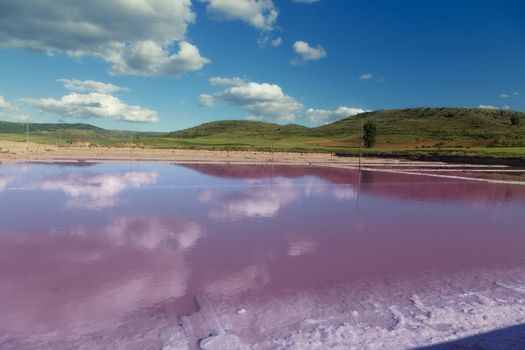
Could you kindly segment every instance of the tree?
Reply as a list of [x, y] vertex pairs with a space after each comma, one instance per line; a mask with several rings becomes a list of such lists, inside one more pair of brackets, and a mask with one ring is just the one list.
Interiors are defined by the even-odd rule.
[[511, 124], [514, 126], [515, 126], [519, 125], [520, 121], [519, 117], [514, 115], [510, 117]]
[[376, 142], [376, 126], [374, 123], [370, 122], [366, 122], [364, 125], [363, 130], [364, 134], [363, 135], [363, 139], [365, 147], [370, 148], [374, 146]]

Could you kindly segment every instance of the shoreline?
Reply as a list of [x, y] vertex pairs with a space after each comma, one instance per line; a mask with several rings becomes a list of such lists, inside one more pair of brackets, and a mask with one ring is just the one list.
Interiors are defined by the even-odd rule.
[[54, 163], [79, 163], [126, 162], [165, 162], [177, 164], [224, 164], [247, 165], [278, 165], [332, 167], [346, 169], [359, 169], [360, 162], [362, 170], [383, 171], [441, 177], [445, 178], [517, 184], [525, 184], [525, 169], [504, 165], [486, 165], [463, 163], [450, 163], [439, 161], [411, 160], [400, 158], [390, 158], [364, 157], [359, 161], [358, 157], [338, 156], [334, 153], [305, 153], [250, 151], [192, 150], [184, 149], [154, 149], [110, 147], [54, 146], [34, 143], [25, 143], [0, 140], [0, 164], [31, 162]]

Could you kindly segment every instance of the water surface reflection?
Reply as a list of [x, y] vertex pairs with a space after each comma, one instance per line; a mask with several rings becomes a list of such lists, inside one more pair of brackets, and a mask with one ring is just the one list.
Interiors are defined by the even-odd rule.
[[178, 315], [195, 311], [194, 296], [203, 293], [210, 295], [277, 295], [303, 290], [314, 290], [358, 280], [475, 269], [503, 264], [523, 265], [525, 187], [366, 171], [360, 179], [356, 171], [307, 167], [140, 164], [102, 164], [84, 168], [33, 165], [0, 166], [0, 306], [3, 316], [0, 320], [0, 345], [20, 342], [24, 339], [57, 339], [73, 335], [80, 337], [99, 332], [110, 332], [138, 311], [168, 305]]

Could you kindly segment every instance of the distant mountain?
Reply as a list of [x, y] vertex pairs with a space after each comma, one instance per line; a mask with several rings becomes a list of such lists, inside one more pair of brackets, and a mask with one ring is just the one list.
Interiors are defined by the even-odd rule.
[[[106, 130], [89, 124], [79, 123], [71, 123], [73, 124], [65, 123], [29, 123], [29, 127], [32, 132], [53, 132], [59, 129], [64, 130], [87, 130], [99, 132], [105, 132]], [[14, 122], [0, 121], [0, 133], [26, 133], [26, 123]]]

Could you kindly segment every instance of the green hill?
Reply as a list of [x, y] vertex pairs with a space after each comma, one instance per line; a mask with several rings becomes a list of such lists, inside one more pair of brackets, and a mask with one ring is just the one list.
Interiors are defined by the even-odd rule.
[[[48, 144], [64, 144], [78, 142], [88, 142], [109, 145], [130, 143], [129, 138], [144, 134], [142, 133], [112, 130], [108, 130], [84, 123], [30, 123], [27, 125], [30, 141]], [[0, 138], [17, 141], [26, 141], [26, 123], [14, 122], [0, 121]], [[157, 134], [152, 133], [147, 136], [152, 136]]]
[[179, 131], [172, 132], [168, 136], [172, 137], [191, 138], [199, 137], [222, 136], [230, 137], [233, 135], [240, 136], [238, 135], [248, 136], [263, 137], [286, 136], [303, 135], [309, 132], [310, 128], [296, 124], [281, 125], [257, 121], [239, 120], [228, 120], [226, 121], [218, 121], [206, 123], [198, 126]]
[[[378, 143], [395, 145], [397, 142], [415, 146], [436, 143], [443, 145], [449, 144], [462, 145], [525, 146], [525, 113], [501, 110], [454, 108], [415, 108], [399, 110], [382, 110], [364, 113], [357, 116], [344, 119], [331, 124], [312, 129], [311, 136], [342, 138], [347, 138], [358, 141], [361, 120], [374, 122], [378, 130]], [[516, 117], [520, 121], [519, 125], [512, 125], [511, 118]]]
[[[383, 110], [364, 113], [315, 128], [309, 128], [298, 125], [281, 125], [251, 121], [222, 121], [212, 122], [168, 134], [171, 138], [234, 141], [250, 137], [252, 142], [258, 139], [284, 140], [288, 138], [303, 138], [306, 143], [313, 142], [321, 146], [335, 147], [354, 146], [359, 142], [361, 123], [370, 121], [376, 124], [378, 131], [378, 146], [387, 147], [469, 146], [525, 146], [525, 113], [501, 110], [448, 108], [416, 108], [399, 110]], [[521, 121], [518, 125], [512, 125], [511, 120], [512, 116]]]
[[[358, 150], [361, 124], [370, 121], [377, 125], [377, 142], [375, 148], [363, 150], [369, 154], [385, 156], [428, 155], [460, 155], [489, 157], [513, 157], [525, 160], [525, 113], [501, 110], [454, 108], [414, 108], [397, 110], [382, 110], [364, 113], [337, 121], [331, 124], [310, 128], [295, 124], [281, 125], [257, 121], [233, 120], [211, 122], [183, 130], [166, 133], [156, 133], [107, 130], [86, 124], [29, 124], [30, 139], [35, 142], [52, 144], [85, 141], [93, 144], [119, 146], [128, 146], [132, 144], [137, 147], [248, 150], [275, 150], [305, 152], [323, 152], [355, 154]], [[0, 122], [0, 138], [24, 141], [26, 128], [24, 123]]]
[[[65, 123], [29, 123], [30, 131], [37, 132], [53, 132], [57, 130], [87, 130], [91, 131], [102, 132], [107, 131], [103, 129], [89, 124], [77, 123], [71, 123], [73, 124]], [[26, 133], [26, 123], [14, 122], [0, 121], [0, 134], [19, 133]]]

